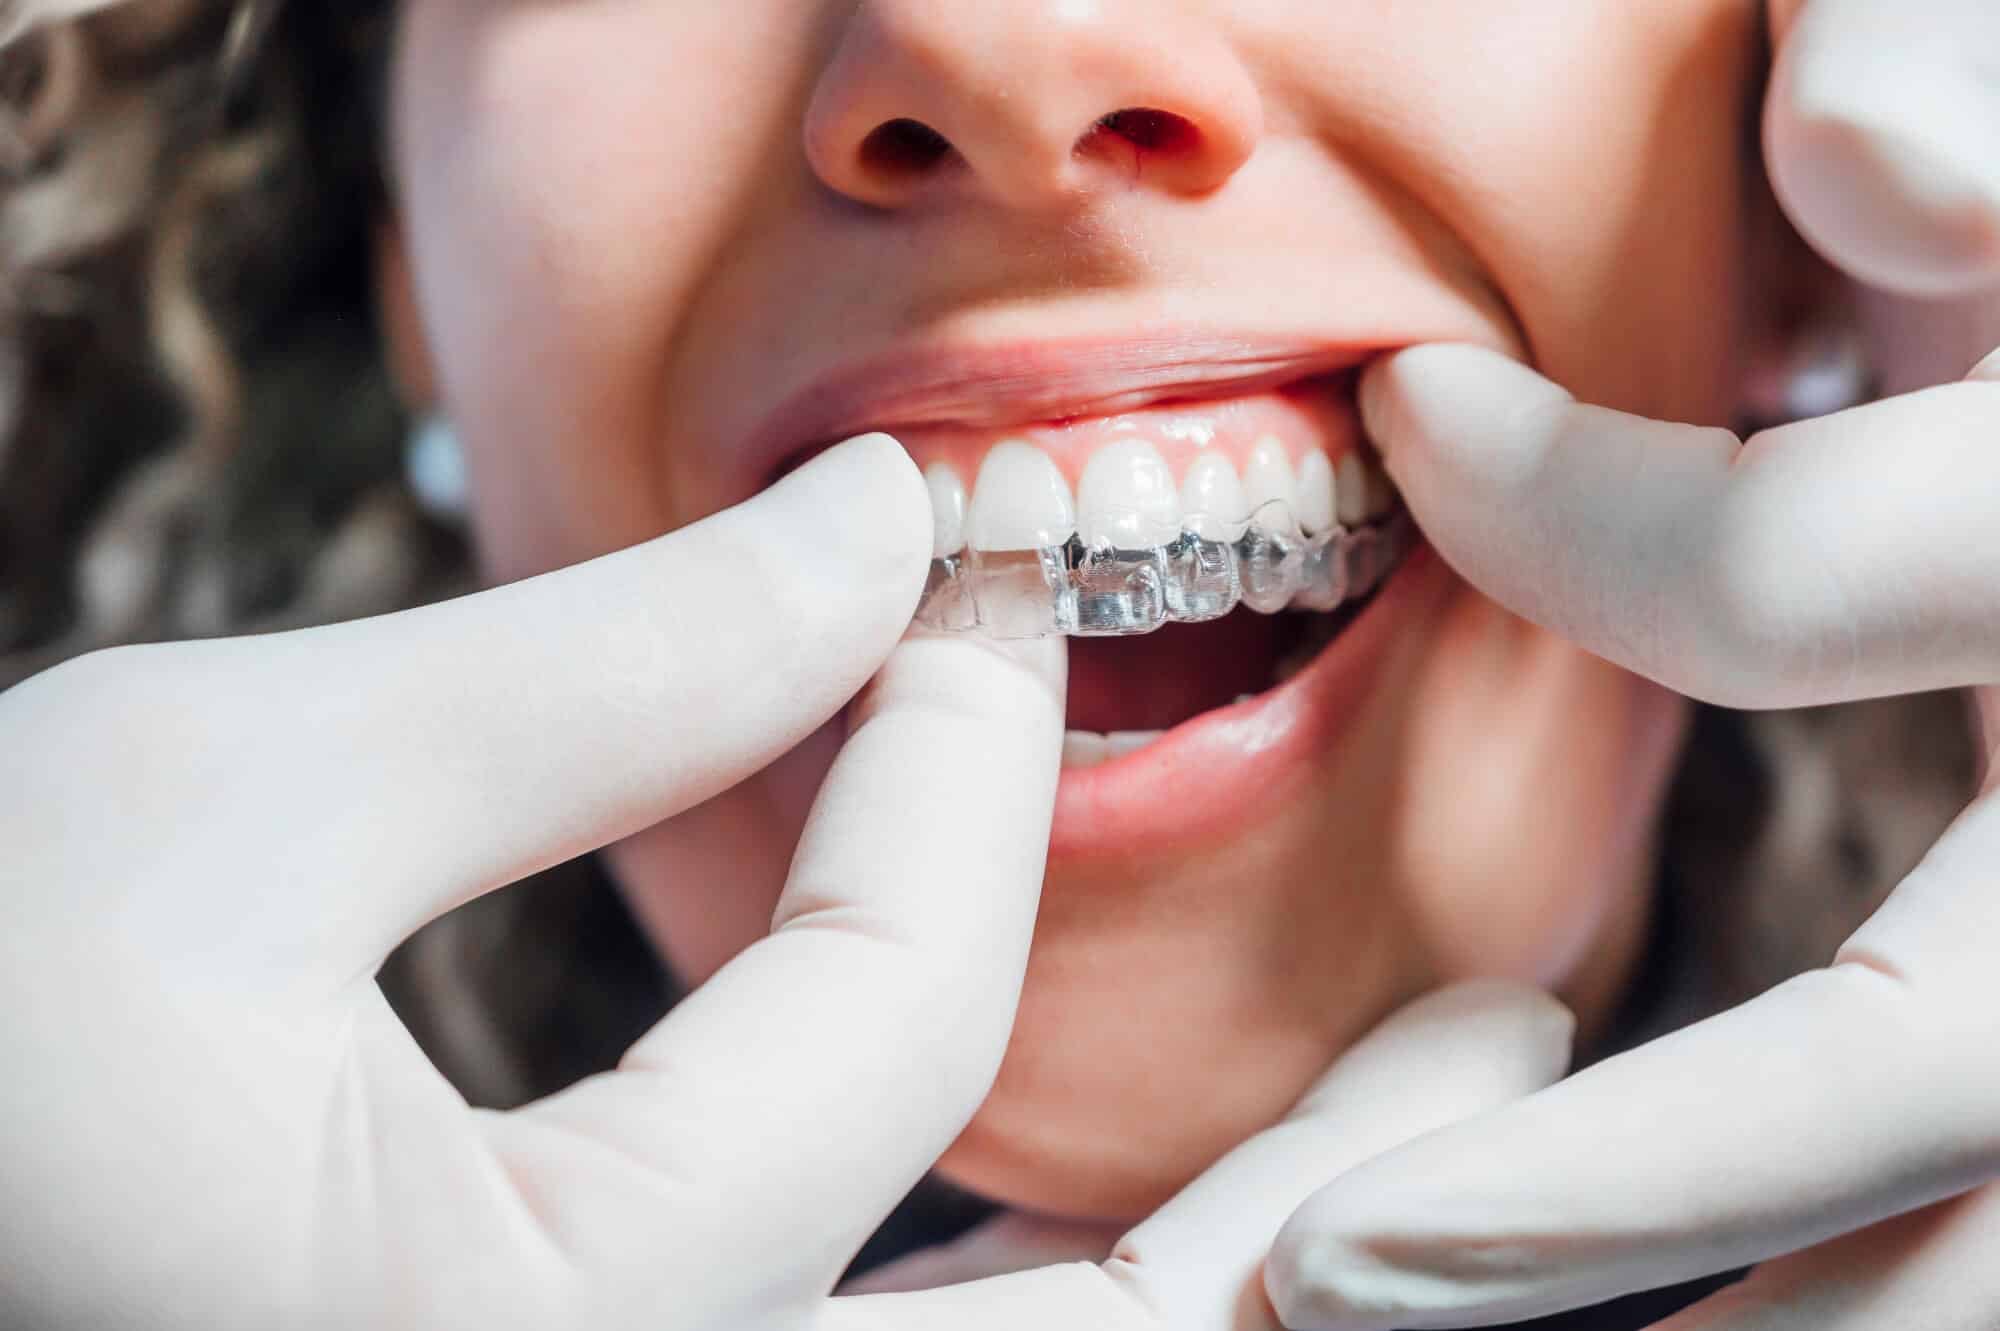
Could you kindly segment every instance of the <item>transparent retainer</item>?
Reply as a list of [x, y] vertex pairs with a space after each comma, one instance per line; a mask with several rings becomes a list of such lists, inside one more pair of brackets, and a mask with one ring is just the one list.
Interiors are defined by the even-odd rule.
[[[1351, 529], [1339, 527], [1308, 536], [1283, 500], [1259, 507], [1248, 519], [1222, 524], [1191, 514], [1178, 537], [1163, 545], [1128, 549], [1106, 539], [1086, 544], [1074, 533], [1061, 545], [1011, 552], [964, 551], [934, 560], [915, 623], [936, 631], [980, 631], [1001, 639], [1143, 635], [1170, 623], [1199, 623], [1221, 618], [1242, 605], [1266, 615], [1288, 609], [1330, 611], [1377, 588], [1415, 542], [1414, 527], [1404, 509]], [[1099, 528], [1142, 530], [1138, 514], [1127, 524], [1114, 515], [1097, 515]]]

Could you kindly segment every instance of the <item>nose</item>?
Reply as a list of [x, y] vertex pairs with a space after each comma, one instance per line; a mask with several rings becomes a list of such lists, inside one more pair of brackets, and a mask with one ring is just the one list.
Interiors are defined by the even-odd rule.
[[1257, 86], [1217, 22], [1192, 0], [863, 0], [845, 22], [808, 107], [804, 130], [807, 156], [822, 182], [845, 196], [881, 208], [905, 207], [943, 193], [973, 190], [1015, 209], [1059, 206], [1120, 184], [1192, 196], [1220, 188], [1250, 158], [1262, 133], [1263, 107]]

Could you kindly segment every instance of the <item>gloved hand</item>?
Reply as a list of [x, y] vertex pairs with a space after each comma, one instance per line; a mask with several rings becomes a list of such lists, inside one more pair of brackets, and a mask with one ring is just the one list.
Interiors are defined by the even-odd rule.
[[[77, 660], [0, 695], [0, 1067], [0, 1325], [12, 1327], [749, 1327], [795, 1324], [825, 1296], [853, 1250], [950, 1142], [981, 1101], [1007, 1042], [1043, 871], [1064, 724], [1060, 645], [1007, 652], [972, 638], [899, 642], [926, 576], [931, 526], [924, 482], [899, 445], [878, 435], [832, 450], [747, 504], [668, 537], [579, 567], [412, 613], [270, 637], [117, 650]], [[619, 1069], [512, 1114], [470, 1110], [421, 1054], [372, 979], [386, 953], [421, 924], [471, 897], [641, 828], [737, 783], [830, 719], [873, 677], [804, 835], [771, 936], [735, 960], [627, 1053]]]
[[[1989, 770], [1981, 795], [1833, 962], [1746, 1005], [1336, 1178], [1291, 1218], [1272, 1251], [1266, 1285], [1289, 1326], [1305, 1331], [1475, 1326], [1510, 1321], [1759, 1262], [1752, 1277], [1664, 1323], [1659, 1331], [1872, 1331], [1889, 1325], [1971, 1331], [2000, 1325], [2000, 1047], [2000, 774], [2000, 689], [1980, 689]], [[1369, 426], [1418, 521], [1453, 567], [1505, 606], [1693, 697], [1746, 708], [1804, 705], [2000, 680], [2000, 354], [1966, 380], [1739, 440], [1724, 432], [1651, 422], [1581, 405], [1528, 370], [1480, 350], [1424, 347], [1377, 366], [1363, 387]], [[2000, 277], [2000, 8], [1981, 0], [1812, 0], [1787, 28], [1767, 119], [1773, 177], [1801, 230], [1854, 276], [1928, 295], [1957, 290], [1955, 306], [1872, 303], [1910, 330], [1948, 312], [1930, 347], [1982, 327], [2000, 341], [2000, 296], [1975, 297]]]
[[[924, 483], [900, 446], [878, 435], [835, 448], [747, 504], [661, 540], [575, 568], [420, 611], [295, 634], [122, 650], [82, 658], [0, 695], [0, 1013], [0, 1326], [48, 1328], [700, 1328], [1009, 1326], [1029, 1311], [1051, 1326], [1240, 1329], [1239, 1306], [1271, 1323], [1257, 1278], [1268, 1237], [1319, 1176], [1425, 1129], [1545, 1086], [1567, 1065], [1569, 1018], [1548, 998], [1479, 985], [1416, 1004], [1350, 1053], [1289, 1122], [1247, 1145], [1123, 1243], [1120, 1258], [920, 1295], [827, 1299], [852, 1254], [976, 1110], [999, 1064], [1020, 991], [1046, 851], [1064, 725], [1062, 645], [998, 646], [970, 636], [899, 641], [925, 578], [932, 528]], [[874, 674], [804, 832], [770, 937], [734, 960], [629, 1051], [618, 1069], [511, 1114], [471, 1110], [423, 1057], [372, 979], [387, 952], [425, 921], [478, 894], [645, 826], [738, 782], [831, 718]]]

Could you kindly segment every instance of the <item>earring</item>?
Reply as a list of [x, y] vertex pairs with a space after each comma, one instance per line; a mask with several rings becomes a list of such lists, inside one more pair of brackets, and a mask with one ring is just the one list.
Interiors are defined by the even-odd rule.
[[451, 524], [462, 524], [468, 511], [469, 484], [463, 454], [456, 430], [443, 416], [427, 412], [415, 418], [405, 444], [404, 469], [407, 484], [422, 508], [432, 517]]

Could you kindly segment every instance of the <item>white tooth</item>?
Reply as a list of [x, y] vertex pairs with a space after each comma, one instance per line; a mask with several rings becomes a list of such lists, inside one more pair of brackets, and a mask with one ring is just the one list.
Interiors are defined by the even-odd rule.
[[1350, 452], [1339, 461], [1337, 476], [1337, 516], [1340, 524], [1351, 529], [1360, 524], [1366, 517], [1369, 488], [1367, 474], [1360, 458], [1356, 453]]
[[1395, 486], [1380, 462], [1371, 458], [1363, 468], [1367, 477], [1367, 492], [1366, 513], [1371, 520], [1385, 516], [1394, 508], [1397, 496]]
[[1067, 730], [1064, 737], [1061, 765], [1064, 769], [1093, 767], [1107, 761], [1110, 756], [1106, 736], [1093, 732], [1074, 730]]
[[1068, 484], [1050, 457], [1024, 441], [1002, 441], [989, 451], [977, 476], [966, 520], [966, 540], [974, 550], [997, 552], [1031, 550], [1063, 544], [1075, 532], [1075, 506]]
[[1079, 534], [1086, 545], [1105, 541], [1124, 549], [1141, 549], [1169, 543], [1180, 533], [1180, 500], [1169, 468], [1155, 446], [1143, 440], [1133, 439], [1117, 442], [1100, 450], [1090, 459], [1078, 488], [1077, 507], [1081, 524]]
[[1246, 702], [1254, 701], [1258, 695], [1249, 693], [1245, 693], [1238, 696], [1234, 701], [1234, 705], [1239, 705]]
[[1231, 541], [1241, 534], [1241, 524], [1249, 508], [1240, 480], [1229, 459], [1217, 451], [1201, 452], [1182, 480], [1180, 505], [1191, 529], [1206, 540]]
[[1316, 535], [1332, 528], [1337, 521], [1336, 482], [1331, 462], [1324, 453], [1315, 449], [1307, 452], [1299, 467], [1298, 477], [1300, 525], [1308, 532]]
[[1122, 758], [1147, 747], [1164, 737], [1165, 731], [1146, 731], [1142, 732], [1113, 732], [1105, 736], [1109, 757], [1113, 759]]
[[1296, 520], [1298, 505], [1297, 486], [1291, 464], [1282, 444], [1274, 437], [1266, 436], [1255, 445], [1244, 470], [1243, 481], [1249, 508], [1253, 512], [1274, 501], [1282, 501], [1291, 519]]
[[924, 474], [932, 505], [934, 538], [933, 557], [940, 558], [957, 553], [963, 549], [967, 500], [965, 486], [957, 470], [948, 464], [937, 461], [926, 468]]

